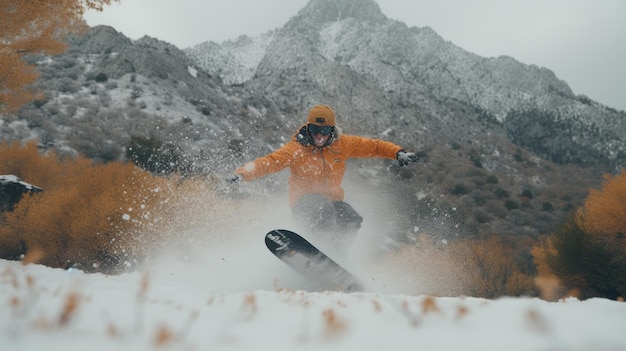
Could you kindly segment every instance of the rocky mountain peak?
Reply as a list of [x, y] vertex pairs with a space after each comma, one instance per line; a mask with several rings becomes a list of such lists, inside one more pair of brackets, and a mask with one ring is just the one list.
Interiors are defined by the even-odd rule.
[[311, 0], [296, 16], [297, 20], [305, 20], [310, 23], [317, 23], [322, 24], [339, 21], [349, 18], [353, 18], [359, 21], [363, 21], [371, 23], [384, 23], [388, 18], [382, 13], [378, 4], [371, 0]]
[[75, 48], [80, 47], [80, 52], [87, 54], [97, 54], [114, 52], [118, 51], [122, 51], [126, 48], [132, 45], [132, 41], [114, 29], [113, 27], [104, 25], [94, 27], [84, 35], [71, 38], [69, 41], [71, 48]]
[[[551, 160], [589, 164], [597, 160], [611, 167], [623, 164], [626, 150], [624, 115], [572, 92], [568, 85], [547, 68], [524, 64], [510, 57], [485, 58], [471, 53], [442, 38], [430, 28], [407, 27], [404, 23], [388, 19], [380, 10], [378, 4], [370, 0], [310, 0], [308, 4], [284, 26], [268, 34], [233, 45], [229, 43], [185, 51], [197, 66], [228, 84], [242, 84], [257, 92], [265, 91], [269, 100], [286, 99], [293, 104], [289, 109], [304, 110], [314, 103], [321, 101], [335, 106], [346, 127], [383, 131], [389, 125], [404, 123], [412, 127], [397, 130], [397, 138], [411, 140], [414, 134], [406, 131], [430, 124], [456, 125], [465, 124], [473, 116], [493, 123], [493, 127], [501, 128], [515, 144], [525, 147]], [[432, 127], [438, 133], [426, 133], [436, 141], [465, 139], [466, 129]], [[381, 117], [367, 122], [367, 129], [361, 117], [368, 115], [377, 110]], [[612, 139], [615, 143], [598, 143], [595, 137]], [[571, 134], [559, 132], [560, 138], [553, 135], [555, 130], [571, 130]], [[485, 133], [476, 124], [476, 134]], [[475, 137], [469, 137], [467, 142], [474, 142]]]

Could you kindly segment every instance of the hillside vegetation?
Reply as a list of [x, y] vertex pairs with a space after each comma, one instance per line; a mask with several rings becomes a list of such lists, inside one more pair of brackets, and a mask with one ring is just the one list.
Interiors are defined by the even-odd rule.
[[[104, 272], [111, 273], [134, 269], [157, 249], [168, 243], [170, 233], [183, 230], [190, 225], [188, 212], [205, 206], [193, 206], [195, 201], [210, 204], [216, 201], [210, 180], [180, 179], [176, 176], [166, 177], [156, 176], [127, 162], [96, 163], [87, 157], [61, 157], [53, 151], [43, 154], [39, 152], [36, 143], [30, 142], [23, 146], [18, 143], [0, 143], [0, 173], [17, 175], [40, 185], [45, 191], [24, 197], [11, 212], [3, 212], [0, 218], [0, 257], [7, 259], [19, 259], [28, 254], [36, 256], [35, 261], [51, 267], [67, 268], [74, 267], [90, 272]], [[206, 213], [207, 217], [228, 206], [227, 201], [222, 201], [220, 206], [214, 205]]]

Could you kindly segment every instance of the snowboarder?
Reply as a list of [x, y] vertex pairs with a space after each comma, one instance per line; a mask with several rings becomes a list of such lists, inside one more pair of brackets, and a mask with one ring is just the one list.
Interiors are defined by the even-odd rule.
[[289, 187], [289, 202], [294, 218], [298, 224], [315, 231], [356, 232], [361, 226], [363, 219], [353, 207], [344, 201], [344, 190], [340, 187], [345, 172], [346, 162], [349, 158], [381, 158], [398, 159], [400, 167], [412, 162], [417, 162], [419, 158], [417, 154], [405, 151], [402, 147], [390, 142], [377, 139], [370, 139], [353, 135], [343, 134], [341, 128], [337, 127], [335, 112], [327, 105], [317, 105], [310, 109], [307, 121], [292, 138], [292, 140], [274, 152], [247, 163], [235, 170], [235, 174], [229, 181], [234, 182], [242, 180], [248, 181], [265, 175], [278, 172], [289, 167], [291, 173], [288, 181]]

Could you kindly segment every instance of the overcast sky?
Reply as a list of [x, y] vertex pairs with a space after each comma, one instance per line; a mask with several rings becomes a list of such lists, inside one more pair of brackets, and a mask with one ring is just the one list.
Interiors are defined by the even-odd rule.
[[[567, 82], [576, 94], [583, 94], [610, 107], [626, 111], [626, 0], [377, 0], [383, 13], [389, 18], [399, 20], [410, 26], [422, 27], [429, 26], [445, 39], [466, 50], [485, 57], [508, 55], [526, 64], [534, 64], [551, 69], [561, 79]], [[281, 27], [305, 5], [309, 0], [121, 0], [121, 4], [110, 5], [101, 13], [90, 11], [84, 16], [89, 25], [107, 24], [134, 40], [146, 35], [170, 42], [180, 48], [186, 48], [208, 40], [219, 42], [236, 38], [243, 34], [254, 36]]]

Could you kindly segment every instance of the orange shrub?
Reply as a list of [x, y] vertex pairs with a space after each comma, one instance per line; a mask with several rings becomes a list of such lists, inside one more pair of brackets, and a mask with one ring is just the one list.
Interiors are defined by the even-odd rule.
[[396, 269], [400, 268], [399, 275], [407, 279], [409, 284], [414, 286], [412, 293], [446, 296], [454, 296], [465, 295], [478, 297], [493, 298], [504, 296], [535, 295], [530, 277], [522, 273], [514, 261], [511, 248], [503, 244], [499, 238], [493, 237], [483, 240], [455, 240], [445, 243], [436, 243], [426, 234], [420, 234], [415, 245], [405, 245], [396, 252], [388, 254], [383, 260], [382, 265], [393, 265]]
[[557, 254], [557, 251], [549, 238], [545, 238], [532, 248], [531, 252], [537, 273], [534, 279], [534, 282], [538, 289], [540, 294], [540, 297], [548, 301], [555, 301], [564, 296], [565, 292], [559, 278], [553, 272], [550, 266], [549, 259]]
[[606, 180], [601, 190], [591, 190], [585, 204], [580, 209], [541, 244], [533, 249], [533, 256], [538, 269], [538, 280], [553, 282], [544, 293], [552, 299], [562, 297], [557, 294], [573, 295], [581, 298], [602, 297], [615, 299], [626, 296], [626, 170], [619, 175], [612, 178], [606, 175]]
[[[602, 186], [601, 190], [592, 189], [589, 194], [584, 205], [578, 212], [580, 222], [588, 233], [595, 235], [622, 236], [626, 235], [626, 169], [623, 169], [621, 174], [614, 177], [605, 174], [605, 181]], [[623, 246], [626, 240], [618, 240], [614, 243], [622, 246], [622, 249], [626, 248]]]
[[471, 277], [472, 286], [471, 291], [473, 296], [479, 296], [489, 298], [505, 296], [535, 295], [530, 277], [522, 273], [514, 258], [515, 254], [512, 247], [503, 243], [499, 237], [493, 236], [482, 240], [463, 240], [455, 242], [452, 250], [462, 254], [466, 274]]
[[54, 156], [50, 157], [42, 157], [35, 142], [30, 142], [24, 145], [17, 141], [10, 143], [4, 142], [0, 144], [0, 174], [12, 174], [31, 184], [38, 186], [47, 188], [49, 184], [56, 184], [56, 178], [60, 176], [59, 171], [63, 171], [59, 167], [59, 158]]
[[24, 197], [11, 212], [5, 213], [0, 231], [1, 257], [14, 259], [28, 250], [39, 249], [44, 253], [40, 263], [50, 266], [66, 268], [76, 266], [88, 271], [112, 272], [134, 265], [148, 255], [153, 246], [158, 244], [162, 239], [164, 223], [171, 223], [186, 195], [197, 188], [189, 187], [170, 179], [155, 176], [129, 163], [115, 162], [104, 164], [94, 164], [87, 157], [61, 158], [52, 152], [42, 156], [33, 142], [21, 147], [17, 144], [0, 144], [0, 174], [14, 174], [28, 182], [42, 187], [44, 192]]

